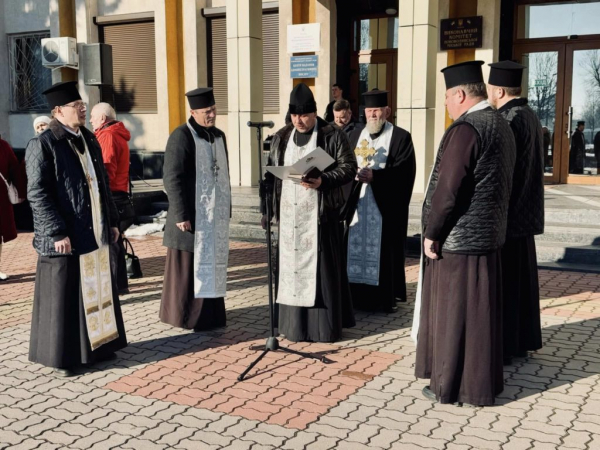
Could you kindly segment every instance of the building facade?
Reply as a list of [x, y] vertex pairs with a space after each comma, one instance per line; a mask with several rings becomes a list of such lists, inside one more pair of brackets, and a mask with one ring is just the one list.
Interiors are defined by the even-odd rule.
[[[114, 105], [118, 116], [132, 133], [132, 172], [143, 178], [161, 178], [162, 158], [169, 132], [187, 119], [189, 113], [184, 94], [187, 90], [206, 85], [214, 87], [219, 116], [216, 125], [228, 134], [232, 185], [256, 185], [259, 155], [254, 131], [246, 126], [247, 121], [273, 120], [278, 128], [284, 124], [289, 94], [295, 83], [303, 81], [313, 88], [320, 114], [330, 101], [332, 83], [340, 83], [357, 116], [361, 114], [360, 93], [375, 87], [389, 91], [393, 122], [411, 132], [415, 146], [418, 169], [415, 192], [424, 192], [439, 140], [450, 122], [444, 107], [444, 84], [440, 69], [450, 64], [478, 58], [488, 63], [502, 59], [513, 59], [528, 66], [523, 88], [545, 128], [546, 180], [552, 183], [600, 184], [594, 137], [600, 132], [600, 18], [600, 1], [482, 0], [28, 0], [0, 0], [0, 62], [0, 85], [10, 87], [0, 91], [0, 134], [17, 149], [23, 149], [33, 134], [33, 118], [48, 112], [41, 92], [53, 82], [78, 79], [83, 99], [91, 105], [104, 100]], [[41, 65], [41, 38], [73, 36], [80, 45], [105, 42], [113, 47], [113, 86], [85, 86], [84, 67], [49, 69]], [[440, 26], [443, 19], [465, 19], [482, 16], [481, 47], [441, 50]], [[293, 54], [288, 51], [288, 25], [319, 23], [320, 37], [318, 51]], [[315, 78], [291, 79], [290, 57], [296, 55], [318, 56], [318, 74]], [[569, 167], [572, 135], [578, 121], [586, 121], [582, 172]]]

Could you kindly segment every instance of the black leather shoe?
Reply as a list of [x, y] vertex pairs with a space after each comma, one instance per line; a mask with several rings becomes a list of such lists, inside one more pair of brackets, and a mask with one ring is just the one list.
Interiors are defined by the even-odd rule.
[[75, 376], [75, 373], [69, 369], [63, 368], [55, 368], [54, 371], [55, 374], [60, 377], [70, 377]]
[[515, 357], [524, 358], [529, 357], [528, 352], [529, 351], [526, 350], [522, 351], [516, 352]]
[[438, 401], [436, 396], [434, 392], [430, 389], [430, 386], [425, 386], [422, 390], [423, 395], [429, 400], [436, 402]]

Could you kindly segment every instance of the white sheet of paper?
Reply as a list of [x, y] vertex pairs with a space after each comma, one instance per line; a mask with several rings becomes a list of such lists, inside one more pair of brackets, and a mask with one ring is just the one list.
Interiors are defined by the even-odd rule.
[[282, 180], [299, 181], [296, 179], [291, 179], [288, 175], [301, 175], [307, 171], [310, 167], [315, 167], [322, 171], [323, 171], [336, 161], [333, 158], [321, 148], [319, 146], [317, 149], [300, 159], [293, 166], [266, 166], [263, 168]]

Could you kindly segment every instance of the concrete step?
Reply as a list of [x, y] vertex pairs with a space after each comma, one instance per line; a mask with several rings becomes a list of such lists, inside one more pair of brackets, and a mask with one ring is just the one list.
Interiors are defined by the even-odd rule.
[[546, 241], [590, 245], [596, 245], [600, 244], [600, 226], [597, 224], [592, 225], [576, 223], [562, 223], [546, 222], [545, 227], [544, 234], [536, 236], [536, 242], [541, 243]]
[[229, 233], [230, 231], [230, 239], [237, 239], [245, 240], [258, 241], [265, 242], [265, 232], [262, 228], [260, 224], [242, 222], [238, 223], [231, 223]]
[[588, 245], [572, 243], [545, 241], [536, 242], [538, 262], [543, 262], [596, 265], [600, 265], [600, 245]]
[[595, 225], [600, 224], [600, 210], [596, 209], [586, 208], [546, 208], [545, 213], [545, 219], [546, 223], [576, 224]]
[[233, 207], [239, 206], [246, 207], [260, 207], [260, 199], [258, 195], [244, 194], [232, 194], [232, 203]]
[[256, 225], [259, 225], [261, 221], [262, 215], [259, 207], [249, 206], [251, 207], [243, 206], [234, 206], [232, 210], [232, 214], [231, 223], [233, 224], [244, 223]]

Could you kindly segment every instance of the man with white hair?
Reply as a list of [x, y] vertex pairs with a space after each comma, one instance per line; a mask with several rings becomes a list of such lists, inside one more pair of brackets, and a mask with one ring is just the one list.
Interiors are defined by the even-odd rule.
[[35, 131], [37, 137], [38, 134], [39, 135], [48, 128], [51, 119], [47, 116], [39, 116], [34, 120], [33, 127]]
[[382, 310], [389, 313], [395, 310], [397, 301], [406, 302], [405, 262], [404, 249], [407, 232], [409, 206], [415, 178], [416, 166], [414, 150], [411, 134], [387, 121], [391, 111], [388, 105], [388, 92], [375, 89], [363, 94], [367, 122], [365, 128], [356, 130], [350, 136], [351, 146], [354, 150], [360, 170], [354, 182], [345, 210], [345, 217], [348, 233], [348, 255], [347, 270], [354, 307], [362, 310]]
[[129, 176], [130, 154], [128, 145], [131, 135], [122, 122], [116, 120], [116, 114], [112, 106], [107, 103], [97, 103], [91, 111], [90, 121], [96, 137], [101, 147], [104, 164], [108, 175], [111, 193], [119, 214], [119, 221], [118, 226], [120, 233], [118, 241], [111, 246], [111, 269], [120, 293], [128, 293], [128, 283], [125, 256], [126, 252], [121, 234], [132, 225], [135, 214], [129, 190]]

